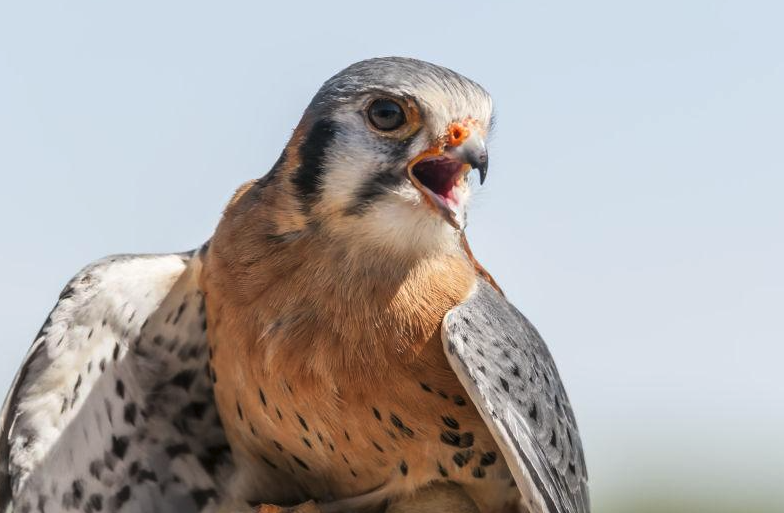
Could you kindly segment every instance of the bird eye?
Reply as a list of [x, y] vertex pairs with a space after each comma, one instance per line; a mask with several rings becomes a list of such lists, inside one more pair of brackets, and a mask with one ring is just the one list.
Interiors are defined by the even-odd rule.
[[384, 131], [391, 131], [400, 128], [406, 121], [406, 116], [402, 107], [395, 101], [388, 99], [377, 99], [371, 103], [368, 109], [368, 117], [372, 125], [379, 130]]

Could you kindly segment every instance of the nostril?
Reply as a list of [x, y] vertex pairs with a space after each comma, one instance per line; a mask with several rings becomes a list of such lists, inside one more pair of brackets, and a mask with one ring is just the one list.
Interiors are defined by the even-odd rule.
[[449, 127], [448, 134], [448, 140], [447, 142], [449, 146], [457, 146], [463, 143], [469, 134], [469, 130], [465, 127], [459, 124], [455, 123]]

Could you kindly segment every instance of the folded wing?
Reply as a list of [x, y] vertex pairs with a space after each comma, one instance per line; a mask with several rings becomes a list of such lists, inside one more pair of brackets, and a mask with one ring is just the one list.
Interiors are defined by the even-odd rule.
[[198, 285], [199, 257], [193, 254], [108, 257], [87, 267], [67, 285], [29, 351], [3, 407], [0, 446], [0, 512], [12, 503], [14, 511], [166, 511], [191, 512], [214, 509], [217, 501], [216, 477], [231, 466], [229, 451], [213, 401], [203, 301]]
[[586, 513], [590, 510], [584, 456], [574, 416], [565, 391], [550, 353], [537, 331], [524, 316], [484, 279], [479, 278], [477, 288], [467, 300], [447, 313], [442, 326], [442, 337], [448, 360], [496, 439], [530, 510], [551, 513]]

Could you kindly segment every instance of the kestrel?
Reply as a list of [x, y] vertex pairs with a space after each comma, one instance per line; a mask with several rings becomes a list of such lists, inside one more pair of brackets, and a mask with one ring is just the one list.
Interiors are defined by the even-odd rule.
[[477, 169], [482, 183], [488, 171], [486, 140], [493, 108], [489, 94], [478, 84], [448, 69], [414, 59], [384, 58], [358, 62], [329, 79], [316, 94], [271, 172], [238, 188], [211, 239], [198, 250], [181, 254], [109, 257], [85, 268], [67, 285], [27, 355], [3, 408], [0, 447], [0, 508], [10, 503], [16, 511], [131, 511], [196, 512], [264, 504], [291, 505], [312, 501], [309, 507], [323, 512], [452, 510], [461, 499], [467, 512], [589, 512], [586, 468], [575, 419], [551, 355], [534, 327], [508, 302], [490, 275], [474, 259], [464, 234], [470, 170]]

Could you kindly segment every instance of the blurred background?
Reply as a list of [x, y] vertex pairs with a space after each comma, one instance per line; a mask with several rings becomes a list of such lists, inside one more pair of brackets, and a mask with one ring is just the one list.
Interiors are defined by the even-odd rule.
[[0, 352], [0, 390], [6, 390], [25, 352], [65, 282], [86, 263], [111, 253], [178, 251], [196, 247], [210, 235], [234, 187], [269, 170], [313, 94], [324, 80], [353, 61], [383, 55], [413, 56], [447, 66], [482, 83], [494, 96], [498, 122], [492, 142], [489, 181], [475, 196], [468, 235], [475, 253], [549, 342], [574, 405], [586, 450], [594, 512], [784, 512], [784, 129], [784, 5], [780, 2], [694, 0], [646, 2], [389, 2], [385, 3], [213, 2], [0, 2]]

